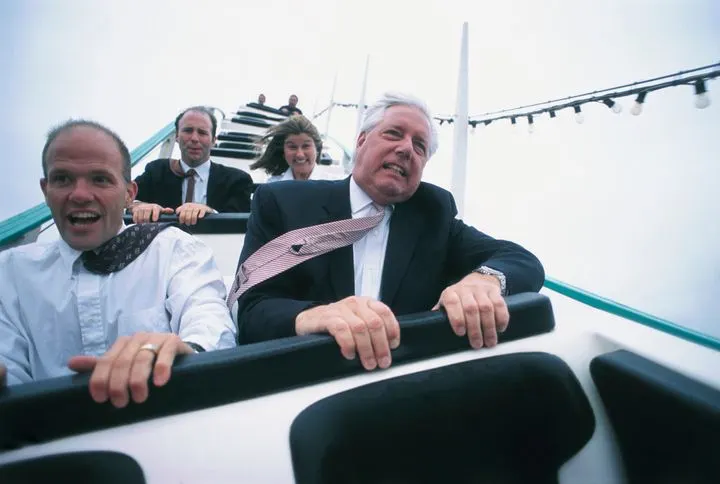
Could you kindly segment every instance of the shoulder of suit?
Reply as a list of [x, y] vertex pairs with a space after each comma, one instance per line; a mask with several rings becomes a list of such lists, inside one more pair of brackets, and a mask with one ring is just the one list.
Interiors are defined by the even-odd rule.
[[213, 162], [211, 160], [211, 166], [214, 166], [217, 171], [222, 172], [224, 176], [234, 175], [238, 178], [244, 178], [251, 179], [251, 176], [245, 171], [238, 168], [228, 166], [221, 163]]
[[271, 193], [280, 198], [291, 198], [294, 200], [303, 199], [307, 197], [316, 197], [321, 196], [330, 188], [338, 184], [342, 184], [344, 180], [307, 180], [303, 181], [289, 180], [282, 180], [274, 182], [261, 184], [257, 190], [264, 193]]
[[417, 190], [413, 196], [412, 199], [423, 202], [440, 201], [447, 203], [452, 197], [452, 193], [443, 188], [433, 184], [425, 182], [421, 182]]

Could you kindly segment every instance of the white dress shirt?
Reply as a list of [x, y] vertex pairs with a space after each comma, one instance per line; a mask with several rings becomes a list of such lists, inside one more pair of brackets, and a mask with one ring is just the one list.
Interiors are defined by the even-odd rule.
[[8, 368], [8, 385], [73, 373], [67, 367], [68, 360], [75, 355], [103, 355], [118, 337], [139, 332], [171, 332], [179, 335], [182, 340], [195, 343], [208, 350], [235, 347], [236, 329], [225, 304], [226, 289], [210, 249], [202, 242], [172, 226], [160, 232], [147, 249], [123, 270], [107, 275], [94, 274], [87, 271], [80, 260], [81, 252], [73, 249], [60, 239], [49, 243], [34, 243], [0, 252], [0, 279], [3, 283], [0, 292], [0, 361]]
[[[191, 167], [181, 160], [180, 161], [182, 168], [185, 173], [191, 169], [194, 169], [196, 173], [194, 177], [195, 179], [195, 184], [193, 196], [193, 202], [196, 203], [207, 205], [207, 190], [210, 167], [211, 164], [209, 159], [198, 167]], [[181, 202], [185, 203], [189, 178], [184, 178], [182, 185], [182, 195]]]
[[[275, 175], [270, 177], [265, 181], [268, 183], [280, 181], [293, 180], [295, 179], [291, 168], [289, 166], [288, 169], [280, 175]], [[329, 178], [323, 176], [322, 171], [317, 169], [317, 165], [315, 165], [309, 177], [309, 180], [324, 180]]]
[[[385, 206], [385, 218], [373, 229], [362, 238], [353, 244], [355, 296], [365, 296], [380, 300], [380, 295], [382, 274], [389, 233], [389, 226], [394, 206]], [[349, 189], [352, 218], [370, 216], [376, 213], [372, 205], [373, 201], [357, 184], [352, 176]]]

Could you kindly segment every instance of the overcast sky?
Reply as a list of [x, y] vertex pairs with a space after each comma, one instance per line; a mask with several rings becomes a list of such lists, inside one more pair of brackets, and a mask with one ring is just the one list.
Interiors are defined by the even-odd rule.
[[[0, 182], [0, 220], [42, 201], [39, 185], [41, 148], [48, 128], [69, 117], [93, 118], [115, 128], [132, 149], [172, 119], [185, 106], [202, 103], [230, 110], [264, 92], [270, 104], [280, 105], [294, 92], [307, 114], [328, 104], [334, 74], [338, 77], [336, 99], [357, 103], [366, 55], [370, 54], [369, 101], [387, 89], [408, 91], [425, 99], [436, 114], [450, 114], [454, 111], [460, 34], [463, 21], [470, 22], [470, 112], [474, 114], [572, 95], [720, 61], [720, 2], [713, 0], [422, 1], [297, 1], [5, 0], [0, 5], [0, 102], [6, 114], [0, 120], [0, 141], [4, 152]], [[708, 85], [713, 104], [706, 110], [695, 109], [692, 88], [680, 87], [649, 95], [641, 117], [628, 115], [632, 99], [621, 100], [625, 112], [616, 116], [601, 104], [585, 108], [586, 123], [577, 125], [571, 112], [559, 112], [557, 119], [536, 119], [536, 133], [529, 135], [524, 124], [497, 123], [478, 130], [470, 139], [466, 220], [492, 235], [519, 241], [542, 258], [549, 275], [720, 337], [720, 190], [720, 81]], [[441, 149], [428, 166], [425, 179], [449, 188], [452, 128], [441, 126]], [[355, 123], [353, 111], [336, 109], [331, 133], [351, 145]]]

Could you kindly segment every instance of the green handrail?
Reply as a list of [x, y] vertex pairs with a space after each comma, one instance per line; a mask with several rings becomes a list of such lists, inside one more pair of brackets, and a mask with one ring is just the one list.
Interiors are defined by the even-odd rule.
[[[0, 247], [21, 237], [26, 233], [40, 226], [51, 218], [51, 214], [49, 209], [45, 203], [41, 203], [21, 213], [0, 222]], [[174, 122], [171, 122], [148, 139], [135, 149], [131, 151], [131, 163], [133, 167], [143, 158], [174, 132]]]
[[710, 336], [679, 325], [670, 321], [648, 314], [582, 289], [552, 278], [546, 278], [544, 286], [549, 289], [592, 307], [670, 334], [694, 343], [702, 345], [720, 352], [720, 341]]

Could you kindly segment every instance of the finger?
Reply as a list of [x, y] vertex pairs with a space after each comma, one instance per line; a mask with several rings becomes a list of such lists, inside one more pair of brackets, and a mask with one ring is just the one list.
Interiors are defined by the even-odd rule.
[[366, 326], [373, 352], [373, 358], [381, 368], [386, 368], [390, 366], [391, 360], [390, 346], [386, 331], [385, 322], [379, 314], [369, 307], [368, 303], [364, 303], [357, 306], [356, 313], [359, 318], [363, 320]]
[[160, 216], [160, 211], [161, 207], [157, 205], [154, 205], [151, 210], [151, 218], [152, 222], [157, 222]]
[[[128, 385], [132, 400], [137, 403], [141, 403], [145, 401], [149, 394], [148, 382], [155, 358], [154, 352], [140, 348], [139, 348], [135, 357], [132, 363], [127, 386]], [[154, 344], [159, 344], [155, 341], [148, 341]]]
[[461, 293], [461, 298], [463, 311], [467, 333], [470, 344], [473, 348], [478, 349], [483, 346], [484, 336], [484, 328], [481, 323], [481, 315], [478, 300], [471, 290], [464, 289]]
[[370, 300], [369, 307], [379, 315], [383, 319], [385, 327], [387, 338], [391, 349], [396, 349], [400, 343], [400, 328], [399, 323], [391, 309], [388, 306], [381, 302], [376, 300]]
[[192, 354], [193, 350], [188, 345], [181, 341], [177, 335], [172, 334], [167, 337], [159, 350], [157, 358], [155, 362], [153, 379], [156, 386], [163, 386], [170, 380], [172, 365], [177, 354]]
[[190, 213], [190, 225], [194, 225], [196, 224], [198, 219], [199, 209], [197, 208], [193, 208]]
[[367, 370], [372, 370], [376, 368], [378, 364], [376, 359], [367, 324], [364, 320], [352, 312], [346, 316], [348, 324], [354, 340], [356, 351], [360, 358], [363, 366]]
[[509, 324], [510, 315], [505, 299], [498, 293], [490, 293], [490, 299], [493, 304], [494, 308], [496, 326], [497, 332], [503, 333], [507, 328]]
[[92, 371], [95, 367], [97, 363], [98, 358], [94, 356], [80, 355], [69, 358], [71, 359], [68, 362], [68, 367], [73, 371], [80, 373], [86, 373]]
[[336, 342], [340, 347], [341, 353], [346, 359], [351, 360], [355, 359], [356, 353], [355, 341], [347, 321], [339, 316], [331, 316], [327, 324], [329, 334], [333, 336]]
[[495, 317], [494, 312], [494, 306], [487, 293], [483, 293], [479, 295], [476, 295], [478, 300], [482, 329], [484, 345], [487, 347], [494, 347], [497, 343], [497, 334]]
[[140, 211], [136, 207], [133, 211], [132, 214], [132, 218], [134, 223], [136, 224], [140, 223], [141, 217]]
[[209, 209], [205, 208], [203, 208], [199, 210], [198, 219], [202, 219], [208, 212], [209, 214]]
[[178, 221], [181, 225], [187, 223], [185, 222], [186, 212], [181, 205], [176, 211], [176, 212], [178, 216]]
[[466, 334], [466, 326], [464, 318], [464, 314], [460, 297], [455, 289], [446, 289], [441, 295], [441, 305], [445, 308], [449, 322], [455, 334], [462, 337]]
[[89, 381], [89, 391], [94, 401], [101, 403], [107, 401], [109, 394], [109, 383], [110, 375], [115, 358], [121, 353], [128, 342], [130, 341], [130, 337], [119, 337], [116, 341], [106, 353], [98, 359]]
[[124, 408], [129, 402], [129, 386], [130, 374], [133, 364], [135, 364], [136, 359], [147, 364], [153, 359], [154, 355], [148, 351], [140, 351], [141, 346], [149, 341], [150, 337], [147, 333], [137, 333], [132, 336], [123, 349], [116, 357], [111, 368], [108, 386], [109, 399], [114, 406], [118, 408]]

